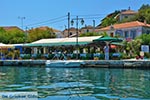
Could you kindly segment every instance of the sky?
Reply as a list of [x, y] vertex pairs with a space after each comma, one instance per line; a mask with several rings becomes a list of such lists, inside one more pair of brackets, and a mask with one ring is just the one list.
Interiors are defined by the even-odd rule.
[[[128, 9], [130, 6], [131, 10], [133, 10], [138, 11], [138, 10], [142, 5], [143, 4], [150, 4], [150, 0], [0, 0], [0, 13], [1, 11], [0, 18], [0, 26], [17, 26], [24, 29], [25, 30], [26, 26], [28, 29], [43, 26], [48, 26], [58, 30], [63, 30], [68, 27], [67, 16], [68, 12], [70, 12], [70, 19], [76, 19], [76, 15], [77, 16], [84, 19], [84, 26], [87, 25], [93, 25], [93, 20], [95, 20], [95, 25], [98, 25], [101, 21], [106, 15], [115, 11], [116, 10]], [[82, 27], [79, 19], [79, 27]], [[76, 27], [75, 24], [71, 27]]]

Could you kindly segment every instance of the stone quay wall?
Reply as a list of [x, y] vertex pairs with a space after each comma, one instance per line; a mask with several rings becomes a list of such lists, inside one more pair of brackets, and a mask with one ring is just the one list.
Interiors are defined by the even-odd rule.
[[86, 60], [85, 63], [87, 63], [83, 66], [87, 67], [91, 67], [106, 68], [141, 68], [144, 69], [142, 68], [146, 69], [144, 68], [148, 69], [146, 68], [150, 69], [150, 60], [96, 60], [98, 61], [92, 60]]
[[[99, 68], [139, 68], [146, 69], [150, 69], [150, 60], [82, 60], [86, 63], [82, 66], [80, 67], [82, 68], [86, 68], [90, 67]], [[46, 67], [45, 64], [46, 60], [0, 60], [0, 66], [31, 66], [31, 67], [35, 65], [37, 65], [41, 66]]]

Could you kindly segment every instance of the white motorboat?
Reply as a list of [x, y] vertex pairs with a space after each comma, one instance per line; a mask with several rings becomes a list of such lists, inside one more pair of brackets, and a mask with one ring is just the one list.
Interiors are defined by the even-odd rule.
[[47, 60], [45, 64], [47, 68], [48, 67], [60, 68], [58, 67], [63, 68], [61, 67], [66, 68], [67, 68], [71, 67], [69, 68], [74, 67], [80, 67], [86, 64], [85, 63], [85, 62], [81, 60]]

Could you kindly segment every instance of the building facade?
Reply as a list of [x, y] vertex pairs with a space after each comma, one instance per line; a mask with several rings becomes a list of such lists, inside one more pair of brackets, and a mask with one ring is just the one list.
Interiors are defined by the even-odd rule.
[[[64, 36], [65, 37], [71, 37], [71, 36], [76, 34], [76, 28], [72, 27], [68, 30], [69, 29], [65, 29], [62, 33]], [[68, 32], [69, 32], [69, 33], [68, 34]]]
[[119, 14], [119, 20], [122, 21], [124, 19], [126, 19], [134, 17], [134, 16], [138, 13], [132, 10], [130, 10], [130, 8], [127, 10], [120, 11], [122, 12]]
[[99, 33], [106, 32], [107, 32], [107, 34], [113, 37], [113, 36], [117, 36], [127, 39], [134, 39], [135, 37], [140, 36], [140, 35], [145, 33], [146, 34], [150, 34], [150, 24], [143, 23], [138, 21], [134, 21], [132, 22], [128, 22], [119, 24], [115, 24], [104, 28], [99, 29]]

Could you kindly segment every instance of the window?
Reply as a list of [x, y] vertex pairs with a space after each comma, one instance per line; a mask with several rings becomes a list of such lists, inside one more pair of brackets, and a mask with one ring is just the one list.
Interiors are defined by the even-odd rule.
[[129, 16], [125, 16], [123, 17], [127, 19], [128, 17]]
[[123, 31], [121, 30], [116, 30], [116, 34], [115, 32], [116, 36], [123, 37]]
[[146, 30], [148, 31], [145, 33], [150, 34], [150, 30]]
[[68, 33], [71, 35], [72, 35], [72, 32]]
[[129, 32], [127, 31], [125, 31], [125, 38], [129, 38]]
[[114, 35], [114, 33], [110, 33], [110, 36], [113, 37]]
[[87, 29], [87, 34], [89, 31], [89, 29]]
[[136, 30], [131, 30], [130, 38], [131, 37], [133, 40], [136, 36]]

